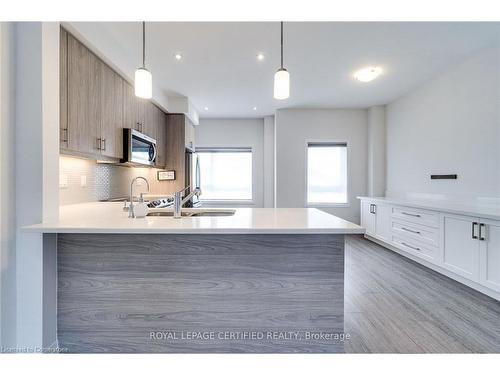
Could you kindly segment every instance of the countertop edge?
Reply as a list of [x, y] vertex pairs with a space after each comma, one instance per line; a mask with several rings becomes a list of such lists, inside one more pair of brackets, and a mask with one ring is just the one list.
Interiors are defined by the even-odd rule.
[[[470, 209], [465, 208], [463, 209], [446, 206], [446, 203], [440, 204], [434, 204], [431, 202], [424, 202], [408, 201], [403, 199], [382, 197], [376, 197], [358, 196], [357, 199], [362, 200], [369, 200], [390, 203], [397, 205], [424, 209], [433, 211], [437, 211], [450, 213], [460, 215], [481, 217], [482, 218], [494, 220], [500, 220], [500, 214], [495, 214], [484, 212], [479, 209], [470, 208]], [[488, 207], [487, 209], [492, 209]]]
[[65, 228], [45, 226], [41, 223], [36, 225], [23, 227], [22, 230], [27, 233], [68, 234], [82, 234], [86, 233], [91, 234], [192, 234], [282, 234], [338, 234], [342, 235], [361, 234], [365, 234], [365, 229], [361, 227], [360, 228], [344, 229], [319, 228], [313, 229], [298, 229], [294, 228], [286, 229], [260, 229], [218, 228], [196, 229], [178, 229], [166, 230], [161, 228], [157, 229], [147, 228], [149, 229], [136, 228], [132, 229], [112, 228], [76, 228], [69, 227]]

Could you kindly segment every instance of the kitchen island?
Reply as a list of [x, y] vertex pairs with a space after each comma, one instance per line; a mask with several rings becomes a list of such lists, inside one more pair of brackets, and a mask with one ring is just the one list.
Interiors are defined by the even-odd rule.
[[175, 218], [169, 217], [149, 216], [145, 218], [129, 219], [119, 203], [90, 203], [62, 207], [58, 220], [28, 227], [28, 231], [42, 232], [46, 236], [57, 236], [57, 321], [59, 347], [72, 352], [130, 352], [137, 353], [158, 352], [205, 353], [240, 352], [275, 353], [298, 352], [343, 352], [345, 336], [344, 329], [344, 235], [365, 233], [363, 228], [316, 209], [308, 208], [259, 209], [240, 208], [232, 216], [208, 216]]

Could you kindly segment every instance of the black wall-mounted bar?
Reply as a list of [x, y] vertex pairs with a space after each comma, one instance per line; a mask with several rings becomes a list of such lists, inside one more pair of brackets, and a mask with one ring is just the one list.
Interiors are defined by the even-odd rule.
[[431, 179], [457, 179], [457, 174], [444, 174], [442, 175], [431, 175]]

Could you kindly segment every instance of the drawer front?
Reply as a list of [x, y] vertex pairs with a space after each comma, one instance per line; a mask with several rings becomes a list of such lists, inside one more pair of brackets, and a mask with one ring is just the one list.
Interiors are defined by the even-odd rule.
[[393, 218], [400, 219], [421, 225], [425, 225], [433, 227], [439, 227], [439, 214], [436, 212], [404, 207], [393, 207], [392, 212]]
[[439, 229], [423, 225], [413, 223], [409, 221], [399, 220], [392, 220], [391, 225], [391, 230], [393, 234], [399, 237], [412, 239], [423, 243], [432, 246], [439, 247]]
[[392, 237], [392, 244], [398, 248], [404, 251], [412, 254], [416, 256], [427, 260], [432, 262], [436, 258], [437, 248], [422, 243], [422, 242], [412, 239], [394, 235]]

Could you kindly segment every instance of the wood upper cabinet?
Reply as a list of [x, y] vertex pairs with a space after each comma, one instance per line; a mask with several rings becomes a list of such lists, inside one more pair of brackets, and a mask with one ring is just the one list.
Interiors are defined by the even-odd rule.
[[185, 133], [186, 128], [185, 115], [179, 114], [169, 115], [167, 117], [167, 151], [166, 168], [175, 171], [175, 180], [171, 181], [169, 185], [170, 193], [177, 191], [185, 187]]
[[193, 151], [195, 150], [195, 130], [194, 125], [187, 116], [184, 116], [185, 122], [185, 147], [190, 150]]
[[123, 128], [130, 128], [135, 129], [155, 139], [159, 139], [159, 153], [158, 166], [164, 166], [166, 162], [166, 114], [148, 100], [137, 98], [131, 85], [75, 38], [65, 30], [61, 28], [60, 35], [60, 147], [62, 152], [90, 158], [105, 158], [121, 159], [123, 155]]
[[101, 64], [101, 130], [100, 134], [101, 140], [101, 154], [109, 157], [122, 158], [123, 156], [123, 102], [123, 81], [121, 77], [105, 64]]
[[123, 106], [123, 128], [129, 128], [134, 129], [140, 132], [144, 132], [145, 128], [145, 101], [135, 96], [134, 87], [128, 83], [124, 81]]
[[158, 112], [158, 120], [157, 139], [156, 137], [157, 143], [157, 161], [156, 165], [161, 168], [165, 168], [167, 161], [167, 116], [164, 112], [157, 108]]
[[79, 152], [86, 153], [95, 153], [99, 151], [100, 113], [101, 109], [100, 102], [100, 96], [101, 62], [84, 46], [71, 35], [68, 33], [68, 54], [67, 63], [68, 79], [67, 92], [68, 110], [67, 139], [68, 149]]
[[68, 149], [68, 81], [68, 34], [65, 30], [61, 28], [60, 31], [60, 148]]
[[144, 128], [143, 133], [150, 137], [154, 139], [158, 139], [157, 133], [159, 125], [159, 109], [153, 103], [149, 102], [145, 102], [143, 107], [144, 109], [145, 116]]

